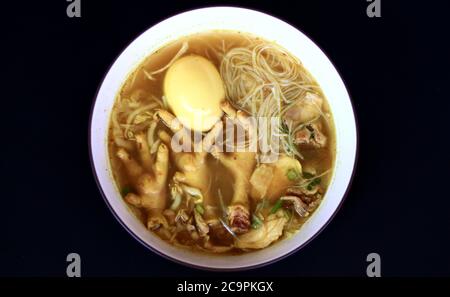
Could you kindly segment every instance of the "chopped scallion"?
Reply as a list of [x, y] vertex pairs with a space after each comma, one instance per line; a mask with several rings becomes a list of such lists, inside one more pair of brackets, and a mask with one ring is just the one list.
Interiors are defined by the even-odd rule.
[[307, 172], [303, 172], [303, 177], [306, 179], [310, 179], [314, 177], [314, 174]]
[[200, 203], [199, 203], [195, 205], [195, 209], [199, 214], [203, 215], [204, 213], [204, 209], [202, 204]]
[[127, 186], [125, 186], [124, 188], [123, 186], [121, 193], [123, 197], [124, 197], [131, 192], [131, 188]]
[[258, 229], [263, 223], [259, 217], [255, 215], [253, 215], [252, 218], [252, 222], [251, 227], [254, 229]]
[[272, 208], [270, 212], [270, 214], [274, 214], [275, 213], [281, 208], [283, 203], [282, 200], [278, 199], [280, 200], [277, 200], [277, 201]]
[[311, 191], [313, 188], [321, 183], [321, 178], [319, 177], [315, 178], [307, 185], [307, 190]]
[[300, 176], [297, 170], [293, 168], [290, 168], [287, 172], [286, 174], [287, 178], [291, 181], [293, 181], [297, 180]]

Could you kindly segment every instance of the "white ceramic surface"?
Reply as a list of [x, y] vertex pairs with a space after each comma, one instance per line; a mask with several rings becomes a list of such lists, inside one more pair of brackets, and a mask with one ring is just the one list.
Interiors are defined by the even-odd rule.
[[[90, 132], [90, 146], [93, 169], [105, 200], [118, 220], [139, 241], [154, 251], [175, 261], [205, 269], [230, 270], [251, 268], [272, 262], [289, 254], [303, 246], [317, 234], [331, 219], [339, 207], [350, 183], [356, 159], [357, 135], [355, 119], [349, 95], [340, 76], [330, 61], [317, 45], [297, 29], [282, 21], [266, 14], [246, 9], [226, 7], [215, 7], [195, 10], [177, 15], [155, 25], [136, 38], [121, 54], [110, 68], [100, 87], [92, 110]], [[333, 177], [323, 202], [298, 233], [293, 238], [281, 241], [263, 250], [236, 256], [214, 256], [187, 251], [169, 245], [147, 230], [130, 212], [120, 195], [111, 175], [106, 142], [110, 114], [116, 95], [130, 72], [147, 56], [169, 42], [183, 36], [216, 29], [237, 30], [253, 34], [278, 43], [298, 58], [317, 80], [330, 104], [335, 121], [337, 142], [337, 153]]]

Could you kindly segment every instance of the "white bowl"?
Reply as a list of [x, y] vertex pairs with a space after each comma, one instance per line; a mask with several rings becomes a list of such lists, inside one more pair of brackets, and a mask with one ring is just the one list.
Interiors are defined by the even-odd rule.
[[[323, 229], [332, 218], [340, 206], [348, 189], [355, 166], [357, 146], [357, 134], [354, 113], [348, 93], [341, 78], [333, 65], [320, 48], [311, 41], [308, 37], [292, 26], [274, 17], [252, 10], [227, 7], [215, 7], [189, 11], [167, 19], [150, 28], [134, 40], [119, 56], [109, 70], [100, 87], [92, 110], [90, 128], [90, 149], [92, 166], [100, 189], [106, 202], [114, 215], [129, 233], [151, 250], [174, 261], [199, 268], [215, 270], [235, 270], [252, 268], [273, 262], [289, 255], [303, 247]], [[290, 53], [298, 57], [319, 83], [330, 105], [335, 120], [337, 154], [333, 176], [327, 192], [322, 203], [297, 234], [289, 239], [280, 241], [265, 249], [242, 255], [209, 255], [177, 248], [165, 242], [153, 234], [132, 214], [122, 198], [112, 177], [107, 148], [107, 134], [110, 116], [116, 95], [129, 74], [150, 54], [166, 44], [183, 36], [217, 29], [232, 30], [251, 33], [269, 41], [273, 41], [287, 49]]]

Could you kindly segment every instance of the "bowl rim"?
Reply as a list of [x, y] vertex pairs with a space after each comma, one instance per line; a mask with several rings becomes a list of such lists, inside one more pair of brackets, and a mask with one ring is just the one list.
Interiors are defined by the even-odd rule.
[[[359, 124], [351, 94], [339, 70], [323, 49], [311, 38], [300, 29], [281, 18], [259, 10], [236, 6], [206, 6], [204, 7], [186, 10], [169, 16], [154, 24], [137, 34], [134, 38], [125, 45], [108, 66], [100, 82], [94, 95], [90, 110], [88, 129], [88, 139], [89, 159], [94, 179], [103, 199], [113, 216], [128, 233], [145, 247], [156, 254], [175, 263], [188, 267], [205, 271], [224, 272], [242, 271], [260, 268], [277, 262], [284, 259], [297, 252], [306, 246], [320, 234], [329, 225], [343, 205], [349, 193], [354, 180], [356, 169], [358, 165], [360, 140], [359, 133]], [[223, 268], [198, 265], [192, 263], [186, 262], [168, 255], [152, 246], [139, 237], [119, 216], [108, 199], [101, 185], [95, 165], [92, 146], [92, 129], [94, 112], [100, 89], [106, 77], [117, 60], [122, 54], [138, 37], [151, 28], [169, 19], [185, 14], [196, 11], [210, 9], [233, 9], [251, 12], [256, 12], [279, 20], [294, 28], [306, 37], [325, 55], [336, 71], [342, 82], [348, 97], [355, 125], [355, 154], [349, 180], [344, 193], [337, 206], [333, 212], [323, 225], [307, 240], [290, 251], [272, 259], [258, 264], [229, 268]]]

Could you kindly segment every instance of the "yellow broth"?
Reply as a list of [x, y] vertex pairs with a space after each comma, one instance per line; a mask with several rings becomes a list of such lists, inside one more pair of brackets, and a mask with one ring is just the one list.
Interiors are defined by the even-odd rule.
[[[150, 104], [155, 97], [161, 100], [163, 94], [163, 83], [165, 71], [154, 76], [154, 80], [148, 79], [147, 73], [162, 68], [171, 61], [186, 40], [190, 47], [184, 55], [199, 55], [208, 59], [219, 69], [222, 55], [219, 49], [229, 50], [236, 47], [244, 47], [250, 44], [269, 43], [256, 37], [238, 32], [214, 31], [194, 35], [181, 38], [167, 45], [148, 56], [129, 76], [126, 80], [117, 96], [113, 111], [118, 112], [120, 100], [132, 98], [141, 105]], [[318, 92], [325, 99], [322, 108], [322, 113], [331, 115], [327, 120], [323, 118], [318, 119], [322, 128], [322, 133], [329, 139], [325, 148], [302, 148], [301, 152], [304, 158], [299, 160], [305, 172], [308, 168], [313, 168], [318, 173], [329, 172], [321, 177], [320, 186], [323, 197], [330, 181], [335, 155], [335, 136], [333, 120], [329, 106], [319, 87]], [[229, 204], [233, 195], [233, 178], [227, 170], [212, 156], [208, 155], [206, 160], [209, 171], [211, 193], [221, 192], [225, 205]], [[129, 192], [136, 192], [134, 185], [135, 181], [129, 178], [124, 166], [117, 156], [118, 147], [114, 140], [113, 125], [111, 120], [108, 142], [108, 147], [113, 177], [119, 190], [125, 195]], [[299, 230], [301, 226], [308, 218], [297, 217], [291, 210], [289, 215], [289, 226], [285, 226], [283, 234], [278, 240], [285, 238]], [[196, 250], [205, 251], [205, 248], [198, 248], [203, 239], [194, 240], [190, 237], [188, 232], [181, 232], [176, 235], [176, 245], [178, 245]], [[167, 207], [171, 206], [169, 183], [177, 170], [172, 158], [169, 163], [169, 169], [167, 186]], [[233, 240], [233, 236], [215, 236], [211, 234], [210, 239], [213, 244], [220, 245], [231, 245]], [[129, 204], [130, 208], [137, 217], [145, 224], [147, 214], [145, 210]], [[233, 248], [226, 252], [231, 254], [251, 251], [247, 249]], [[139, 155], [135, 149], [129, 149], [128, 152], [132, 158], [139, 161]], [[117, 120], [120, 125], [126, 125], [126, 117], [118, 113]], [[156, 131], [162, 130], [171, 133], [165, 125], [159, 122], [156, 127]], [[162, 239], [170, 241], [172, 236], [155, 231]], [[250, 213], [254, 211], [257, 206], [255, 201], [250, 198]], [[213, 206], [220, 210], [220, 201], [216, 194]], [[273, 204], [265, 207], [262, 213], [269, 214]], [[141, 124], [145, 132], [148, 128], [144, 120]], [[133, 140], [126, 140], [129, 145], [133, 146]], [[150, 114], [155, 110], [149, 110]]]

